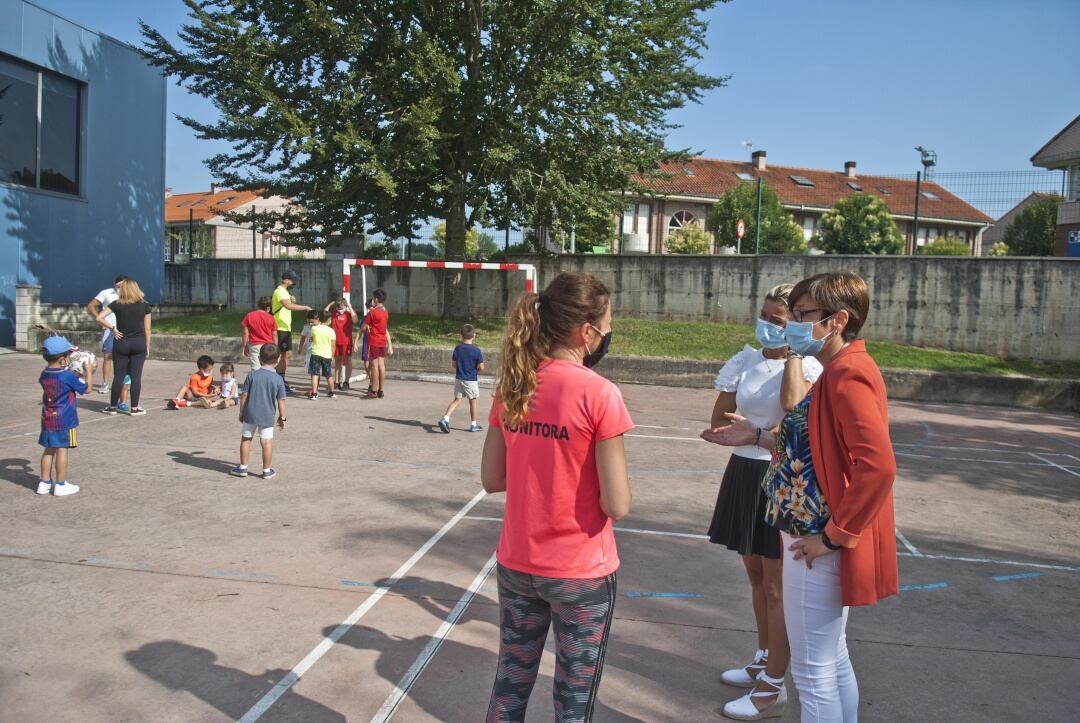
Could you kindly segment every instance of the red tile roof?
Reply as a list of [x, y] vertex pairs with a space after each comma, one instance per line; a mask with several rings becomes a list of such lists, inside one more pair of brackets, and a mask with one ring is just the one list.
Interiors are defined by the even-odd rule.
[[[768, 165], [764, 171], [758, 172], [751, 163], [695, 157], [684, 163], [664, 163], [660, 169], [670, 177], [645, 180], [645, 186], [658, 195], [690, 196], [715, 199], [745, 180], [755, 182], [759, 176], [774, 190], [785, 206], [827, 209], [836, 202], [860, 191], [877, 196], [885, 201], [892, 215], [909, 216], [914, 214], [915, 180], [857, 174], [855, 178], [848, 178], [844, 172]], [[920, 217], [992, 224], [993, 219], [934, 182], [923, 181], [921, 189], [924, 195], [920, 200]], [[791, 176], [807, 178], [814, 186], [798, 185]], [[736, 173], [747, 175], [749, 179], [740, 179]], [[926, 197], [927, 192], [938, 198]]]
[[223, 214], [260, 197], [259, 193], [251, 191], [238, 191], [227, 189], [220, 189], [215, 193], [206, 192], [198, 193], [174, 194], [165, 199], [165, 220], [166, 224], [186, 222], [190, 219], [197, 222], [204, 222], [212, 218]]

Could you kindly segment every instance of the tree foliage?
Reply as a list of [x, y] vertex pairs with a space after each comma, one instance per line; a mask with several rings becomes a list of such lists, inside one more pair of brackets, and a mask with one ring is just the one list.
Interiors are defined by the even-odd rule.
[[1057, 221], [1057, 212], [1060, 198], [1056, 196], [1049, 196], [1035, 201], [1019, 212], [1006, 228], [1002, 239], [1012, 256], [1053, 256]]
[[[720, 197], [710, 212], [709, 227], [716, 235], [719, 243], [724, 246], [737, 246], [737, 221], [742, 218], [746, 227], [741, 249], [745, 253], [753, 253], [756, 224], [757, 190], [756, 183], [743, 182]], [[765, 183], [762, 188], [760, 252], [767, 254], [784, 254], [805, 253], [806, 245], [802, 230], [783, 206], [775, 192]]]
[[[314, 242], [317, 234], [377, 232], [391, 238], [409, 237], [423, 218], [445, 218], [447, 225], [447, 259], [465, 258], [467, 228], [548, 225], [591, 212], [619, 213], [616, 190], [634, 190], [633, 178], [655, 174], [660, 161], [687, 155], [663, 150], [662, 141], [672, 127], [666, 115], [725, 82], [697, 70], [708, 27], [702, 14], [721, 0], [555, 0], [543, 4], [524, 0], [433, 2], [429, 0], [307, 0], [184, 0], [192, 20], [179, 29], [179, 46], [143, 23], [146, 55], [193, 92], [211, 99], [221, 116], [213, 123], [181, 118], [202, 138], [227, 141], [233, 149], [207, 160], [211, 172], [225, 184], [297, 199], [296, 209], [278, 223]], [[456, 295], [462, 285], [451, 283], [447, 293]]]
[[943, 237], [938, 237], [933, 241], [919, 248], [918, 255], [935, 256], [971, 256], [971, 249], [966, 242], [954, 236], [945, 236]]
[[673, 254], [705, 254], [709, 253], [712, 240], [708, 231], [693, 223], [685, 225], [669, 234], [666, 246], [668, 251]]
[[1002, 257], [1009, 255], [1009, 248], [1002, 240], [991, 245], [989, 252], [989, 256]]
[[820, 227], [820, 248], [827, 253], [840, 254], [900, 254], [904, 246], [903, 238], [884, 201], [876, 196], [864, 193], [857, 193], [839, 201], [822, 216]]

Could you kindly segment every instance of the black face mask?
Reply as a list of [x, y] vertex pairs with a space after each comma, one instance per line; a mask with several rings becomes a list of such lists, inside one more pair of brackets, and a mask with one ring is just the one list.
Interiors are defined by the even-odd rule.
[[583, 359], [583, 363], [587, 368], [591, 368], [598, 364], [608, 351], [612, 340], [613, 330], [603, 335], [601, 343], [596, 351], [588, 352]]

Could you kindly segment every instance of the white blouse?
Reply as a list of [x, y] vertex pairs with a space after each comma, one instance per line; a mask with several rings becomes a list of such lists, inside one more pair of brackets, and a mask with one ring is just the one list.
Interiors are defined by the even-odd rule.
[[[748, 346], [727, 361], [718, 373], [714, 383], [715, 390], [723, 392], [734, 392], [736, 396], [737, 412], [759, 428], [770, 429], [778, 425], [785, 414], [780, 399], [781, 385], [785, 363], [784, 359], [766, 359], [761, 350]], [[736, 447], [733, 453], [741, 457], [758, 460], [767, 460], [771, 458], [771, 452], [754, 444]], [[815, 382], [823, 370], [822, 366], [815, 358], [808, 356], [802, 360], [804, 379], [810, 383]]]

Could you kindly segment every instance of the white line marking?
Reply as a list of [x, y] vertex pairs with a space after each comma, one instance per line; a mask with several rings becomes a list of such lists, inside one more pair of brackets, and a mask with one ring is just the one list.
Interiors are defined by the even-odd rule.
[[384, 723], [391, 719], [411, 688], [439, 649], [489, 575], [496, 564], [496, 555], [493, 553], [442, 623], [434, 635], [417, 657], [379, 709], [371, 719], [372, 723]]
[[339, 625], [328, 635], [239, 719], [239, 723], [252, 723], [257, 720], [313, 665], [361, 618], [444, 536], [485, 496], [485, 492], [481, 490], [449, 520], [421, 547]]
[[895, 535], [913, 556], [917, 557], [921, 557], [923, 556], [910, 542], [899, 529], [895, 529]]
[[[940, 555], [921, 553], [918, 557], [925, 559], [996, 564], [1057, 570], [1070, 571], [1079, 571], [1080, 567], [1042, 563], [1037, 563], [1007, 560]], [[898, 556], [916, 557], [910, 553], [898, 552]]]
[[683, 437], [678, 437], [658, 435], [648, 435], [627, 433], [623, 436], [629, 437], [664, 440], [685, 441], [693, 441], [698, 442], [705, 441], [698, 437], [691, 438]]
[[1061, 470], [1076, 477], [1080, 477], [1080, 473], [1046, 459], [1046, 458], [1032, 452], [1028, 452], [1028, 454], [1045, 463]]
[[673, 427], [657, 425], [635, 424], [635, 428], [662, 429], [671, 429], [685, 431], [691, 431], [691, 428]]

